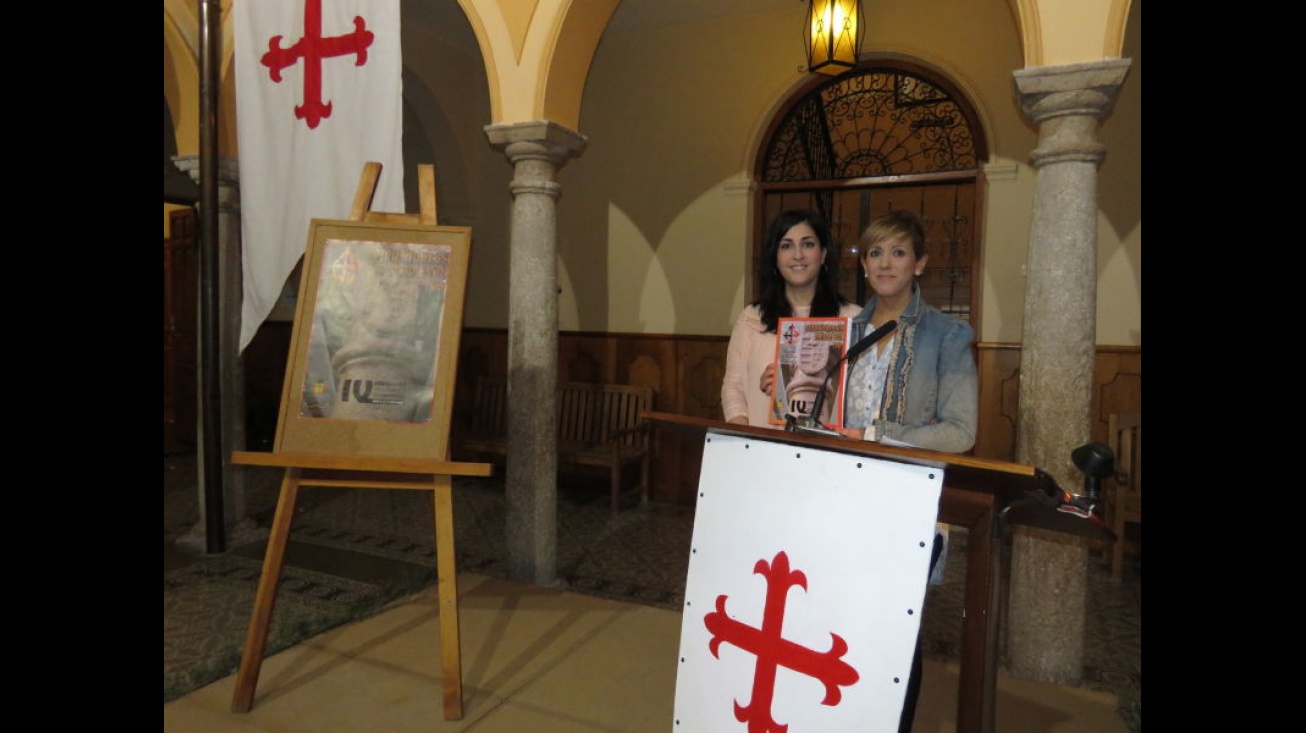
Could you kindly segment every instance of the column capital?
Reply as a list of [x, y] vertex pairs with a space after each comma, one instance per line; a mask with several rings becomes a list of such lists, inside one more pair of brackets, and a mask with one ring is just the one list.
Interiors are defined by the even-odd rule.
[[[238, 159], [230, 157], [221, 157], [217, 158], [218, 166], [218, 179], [220, 184], [238, 185], [239, 181], [238, 170], [239, 172]], [[171, 158], [178, 168], [198, 182], [200, 173], [199, 168], [200, 163], [198, 155], [176, 155]]]
[[579, 155], [585, 148], [588, 138], [584, 135], [548, 121], [541, 120], [521, 123], [488, 125], [484, 127], [488, 139], [492, 146], [503, 151], [514, 164], [524, 160], [545, 160], [559, 168], [571, 158]]
[[1105, 154], [1105, 147], [1095, 140], [1097, 123], [1110, 112], [1132, 61], [1128, 59], [1112, 59], [1103, 61], [1050, 67], [1037, 67], [1016, 70], [1013, 74], [1022, 110], [1028, 119], [1039, 126], [1040, 137], [1038, 146], [1031, 154], [1031, 160], [1037, 168], [1049, 162], [1080, 161], [1099, 163]]
[[[239, 206], [239, 172], [238, 159], [230, 157], [218, 157], [217, 181], [219, 185], [219, 209], [229, 206]], [[198, 155], [179, 155], [172, 158], [177, 168], [197, 183], [200, 183], [200, 161]]]

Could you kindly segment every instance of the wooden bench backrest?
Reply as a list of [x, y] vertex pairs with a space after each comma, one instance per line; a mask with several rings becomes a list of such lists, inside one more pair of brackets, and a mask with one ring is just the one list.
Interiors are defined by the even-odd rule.
[[471, 414], [471, 434], [478, 436], [498, 436], [505, 435], [507, 430], [506, 417], [506, 382], [501, 378], [489, 378], [482, 376], [476, 382], [473, 410]]
[[1115, 474], [1112, 478], [1116, 484], [1114, 495], [1116, 510], [1122, 512], [1124, 521], [1136, 522], [1141, 520], [1141, 413], [1111, 413], [1108, 418], [1109, 442], [1114, 454], [1114, 464]]
[[[638, 425], [642, 412], [652, 409], [653, 391], [651, 387], [641, 386], [570, 382], [559, 382], [558, 387], [558, 441], [600, 443], [613, 431]], [[506, 433], [506, 381], [501, 377], [482, 377], [477, 380], [471, 432], [477, 435], [502, 435]], [[623, 442], [634, 446], [642, 436], [629, 435], [623, 438]]]
[[[639, 425], [641, 413], [651, 409], [652, 388], [621, 385], [574, 383], [563, 383], [559, 385], [558, 404], [558, 440], [563, 441], [575, 441], [589, 443], [606, 441], [610, 432]], [[634, 434], [625, 436], [622, 441], [633, 446], [640, 438]]]

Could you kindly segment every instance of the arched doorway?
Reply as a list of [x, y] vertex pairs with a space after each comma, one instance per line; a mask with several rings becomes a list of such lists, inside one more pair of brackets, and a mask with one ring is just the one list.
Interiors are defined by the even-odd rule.
[[[775, 119], [760, 150], [756, 171], [758, 232], [782, 209], [793, 207], [815, 208], [827, 217], [841, 251], [839, 270], [841, 293], [858, 304], [868, 297], [858, 263], [857, 236], [872, 219], [892, 209], [905, 208], [920, 214], [926, 225], [928, 267], [920, 279], [925, 299], [943, 311], [967, 320], [979, 331], [979, 241], [981, 161], [988, 158], [987, 143], [972, 106], [949, 81], [934, 72], [904, 61], [869, 61], [837, 77], [817, 79], [797, 92]], [[756, 259], [762, 243], [755, 240], [753, 253]]]

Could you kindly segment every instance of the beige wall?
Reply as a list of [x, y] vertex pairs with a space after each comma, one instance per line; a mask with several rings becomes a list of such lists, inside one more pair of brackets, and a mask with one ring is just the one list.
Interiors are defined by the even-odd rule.
[[[173, 122], [178, 152], [197, 154], [199, 145], [199, 117], [198, 71], [193, 54], [187, 48], [186, 39], [177, 19], [165, 12], [164, 23], [164, 48], [163, 71], [164, 93]], [[170, 213], [184, 207], [165, 203], [163, 214], [165, 239], [170, 235], [169, 226]]]
[[[609, 30], [599, 47], [586, 89], [580, 131], [591, 138], [586, 153], [562, 170], [564, 193], [559, 209], [561, 282], [560, 327], [565, 330], [726, 335], [746, 297], [751, 197], [746, 190], [759, 141], [757, 134], [801, 77], [802, 49], [793, 36], [804, 9], [797, 2], [791, 11], [635, 33]], [[948, 74], [974, 102], [990, 144], [984, 225], [982, 340], [1019, 342], [1021, 338], [1026, 258], [1036, 173], [1027, 161], [1038, 137], [1017, 106], [1011, 72], [1023, 64], [1018, 32], [1011, 10], [1003, 0], [884, 0], [869, 6], [866, 55], [909, 59]], [[1100, 173], [1102, 196], [1099, 344], [1141, 345], [1140, 206], [1141, 97], [1137, 57], [1117, 106], [1101, 130], [1110, 150]], [[1137, 56], [1139, 2], [1134, 2], [1129, 48]], [[966, 23], [920, 23], [923, 14], [932, 17], [968, 16]]]
[[[749, 178], [757, 144], [754, 136], [792, 85], [798, 82], [802, 52], [794, 33], [804, 15], [797, 2], [790, 12], [687, 24], [642, 33], [609, 31], [597, 50], [582, 109], [581, 131], [590, 137], [586, 153], [561, 171], [565, 194], [559, 209], [561, 263], [571, 287], [564, 286], [560, 328], [604, 331], [703, 334], [728, 333], [738, 309], [747, 260], [750, 196], [741, 183]], [[579, 307], [574, 321], [566, 306], [573, 295], [579, 302], [605, 304], [604, 312]]]
[[1132, 64], [1113, 111], [1100, 127], [1099, 139], [1106, 147], [1106, 156], [1099, 170], [1098, 202], [1100, 210], [1098, 221], [1099, 250], [1098, 269], [1099, 281], [1097, 322], [1098, 344], [1141, 345], [1141, 242], [1142, 186], [1141, 182], [1142, 138], [1141, 0], [1134, 0], [1126, 28], [1121, 57], [1132, 59]]
[[513, 169], [504, 155], [490, 146], [483, 129], [490, 119], [490, 106], [484, 66], [468, 23], [457, 10], [434, 20], [435, 28], [409, 23], [402, 29], [405, 110], [404, 139], [406, 209], [418, 211], [416, 164], [431, 163], [436, 169], [438, 219], [442, 225], [472, 226], [473, 243], [464, 321], [470, 327], [505, 327], [507, 322], [508, 244], [511, 220], [509, 186]]
[[[1141, 0], [1134, 0], [1129, 14], [1121, 57], [1133, 62], [1111, 113], [1101, 124], [1097, 135], [1106, 148], [1106, 156], [1099, 170], [1098, 199], [1098, 275], [1097, 344], [1141, 347]], [[1015, 148], [1019, 156], [1002, 149], [1002, 156], [989, 166], [989, 198], [986, 214], [983, 289], [983, 327], [980, 340], [998, 342], [1020, 342], [1023, 322], [1024, 276], [1036, 172], [1026, 161], [1036, 137], [1029, 127], [1030, 139]], [[1015, 109], [1014, 93], [1010, 105]]]
[[[578, 131], [590, 138], [586, 151], [559, 171], [562, 193], [558, 206], [559, 324], [561, 330], [726, 335], [746, 298], [745, 279], [749, 265], [753, 161], [766, 126], [801, 79], [802, 51], [797, 35], [806, 7], [795, 1], [760, 14], [669, 27], [638, 33], [609, 27], [597, 48], [584, 91]], [[868, 6], [867, 54], [909, 59], [947, 74], [971, 98], [991, 146], [984, 216], [981, 341], [1021, 341], [1025, 263], [1036, 172], [1027, 163], [1038, 136], [1018, 110], [1011, 73], [1024, 65], [1016, 17], [1008, 0], [882, 0]], [[491, 122], [489, 86], [475, 37], [456, 0], [420, 0], [441, 23], [437, 34], [405, 22], [405, 152], [409, 169], [421, 162], [436, 163], [441, 221], [473, 227], [474, 241], [465, 319], [467, 327], [507, 327], [511, 165], [487, 143], [483, 127]], [[1098, 344], [1141, 346], [1141, 0], [1133, 0], [1123, 54], [1134, 61], [1115, 108], [1099, 130], [1108, 154], [1100, 169]], [[194, 17], [178, 19], [189, 3], [165, 2], [165, 96], [172, 106], [181, 153], [198, 153], [197, 89], [186, 84], [195, 74], [193, 36], [177, 29]], [[223, 81], [222, 121], [233, 119], [230, 74]], [[222, 155], [235, 148], [232, 123], [223, 130]], [[966, 22], [921, 22], [950, 16]]]

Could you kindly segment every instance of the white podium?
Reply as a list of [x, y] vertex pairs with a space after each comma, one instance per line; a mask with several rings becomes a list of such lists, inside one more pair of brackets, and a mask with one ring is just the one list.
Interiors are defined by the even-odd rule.
[[675, 730], [681, 733], [718, 733], [731, 730], [896, 731], [919, 629], [943, 476], [943, 470], [749, 437], [708, 433], [704, 450], [684, 606], [676, 690]]
[[673, 731], [773, 731], [787, 725], [790, 732], [896, 731], [919, 625], [936, 520], [968, 529], [957, 733], [992, 733], [994, 721], [1002, 516], [1006, 508], [1021, 505], [1022, 522], [1067, 531], [1069, 520], [1042, 503], [1063, 493], [1049, 474], [1026, 465], [822, 436], [811, 436], [666, 413], [644, 413], [655, 424], [705, 436], [682, 626]]

